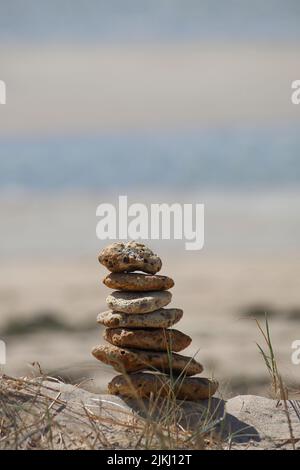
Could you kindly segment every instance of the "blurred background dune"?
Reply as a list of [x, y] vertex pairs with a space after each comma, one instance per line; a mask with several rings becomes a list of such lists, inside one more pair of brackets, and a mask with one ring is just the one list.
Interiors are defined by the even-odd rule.
[[280, 368], [291, 385], [299, 387], [299, 367], [291, 363], [292, 341], [300, 338], [299, 260], [300, 236], [300, 131], [300, 107], [291, 104], [291, 81], [299, 79], [300, 5], [297, 0], [279, 1], [154, 0], [141, 2], [136, 0], [88, 1], [0, 0], [0, 78], [7, 84], [7, 104], [0, 107], [0, 275], [0, 335], [7, 345], [7, 363], [3, 371], [12, 374], [34, 373], [33, 362], [39, 362], [44, 371], [71, 381], [83, 381], [85, 387], [102, 390], [113, 372], [90, 357], [91, 347], [101, 340], [101, 328], [96, 325], [95, 315], [105, 308], [106, 291], [100, 282], [106, 271], [97, 262], [97, 253], [106, 244], [96, 239], [96, 207], [102, 202], [117, 203], [119, 194], [127, 194], [130, 202], [201, 202], [205, 204], [205, 248], [197, 253], [185, 251], [183, 242], [148, 242], [163, 258], [163, 272], [174, 278], [173, 305], [184, 309], [185, 314], [180, 327], [194, 338], [187, 354], [196, 352], [208, 375], [213, 374], [222, 380], [222, 393], [268, 393], [268, 376], [255, 343], [262, 341], [252, 316], [263, 320], [267, 311]]

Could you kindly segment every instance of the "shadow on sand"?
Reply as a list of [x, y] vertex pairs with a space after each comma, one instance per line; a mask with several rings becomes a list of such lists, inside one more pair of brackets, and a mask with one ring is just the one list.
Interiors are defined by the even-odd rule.
[[[176, 422], [186, 429], [194, 431], [201, 430], [208, 432], [213, 431], [217, 433], [224, 439], [233, 443], [246, 443], [252, 441], [259, 442], [261, 439], [258, 432], [254, 427], [226, 412], [226, 401], [216, 398], [199, 402], [177, 401], [175, 409], [174, 407], [172, 413], [173, 420], [175, 415]], [[127, 405], [142, 417], [158, 421], [166, 418], [168, 411], [166, 408], [166, 401], [162, 399], [156, 402], [155, 405], [148, 400], [123, 399]]]

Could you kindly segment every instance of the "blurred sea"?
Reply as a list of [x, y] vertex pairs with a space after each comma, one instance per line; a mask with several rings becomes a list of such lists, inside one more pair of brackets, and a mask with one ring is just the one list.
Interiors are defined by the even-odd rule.
[[150, 133], [141, 132], [101, 134], [95, 136], [39, 137], [1, 138], [0, 161], [0, 189], [47, 190], [68, 189], [109, 190], [127, 191], [134, 186], [136, 189], [155, 188], [177, 190], [200, 190], [204, 188], [260, 188], [266, 190], [270, 188], [298, 187], [300, 179], [300, 138], [299, 129], [291, 126], [277, 127], [210, 129], [171, 132], [161, 131]]
[[[218, 128], [195, 130], [119, 133], [89, 135], [40, 137], [2, 137], [0, 153], [0, 188], [1, 238], [0, 255], [4, 260], [26, 258], [68, 258], [93, 256], [104, 242], [97, 240], [95, 233], [97, 219], [95, 214], [97, 205], [104, 201], [118, 205], [118, 195], [128, 194], [128, 203], [141, 202], [149, 205], [154, 202], [200, 202], [205, 204], [205, 247], [201, 254], [213, 255], [246, 256], [250, 254], [288, 256], [299, 251], [300, 227], [299, 215], [300, 193], [300, 135], [296, 128], [283, 126], [251, 128], [245, 126], [238, 128]], [[175, 242], [159, 241], [159, 250], [172, 248]], [[176, 250], [184, 254], [184, 241], [176, 244]]]

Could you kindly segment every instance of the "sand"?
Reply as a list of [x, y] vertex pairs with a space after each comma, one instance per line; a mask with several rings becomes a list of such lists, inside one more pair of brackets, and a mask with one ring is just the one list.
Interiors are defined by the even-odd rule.
[[171, 128], [200, 125], [238, 125], [242, 122], [255, 125], [280, 121], [299, 122], [299, 109], [291, 104], [291, 82], [298, 77], [298, 46], [293, 43], [276, 43], [189, 42], [164, 44], [84, 45], [71, 46], [67, 44], [35, 46], [31, 45], [7, 45], [0, 48], [1, 64], [5, 74], [9, 104], [2, 112], [3, 116], [0, 133], [4, 135], [70, 133], [136, 129]]
[[[184, 308], [184, 315], [181, 321], [181, 330], [193, 338], [192, 345], [184, 351], [191, 356], [199, 351], [196, 357], [205, 367], [205, 374], [220, 378], [222, 391], [229, 394], [238, 389], [241, 393], [258, 391], [268, 393], [268, 375], [255, 343], [263, 343], [255, 322], [243, 314], [244, 310], [254, 311], [259, 304], [270, 313], [271, 332], [280, 367], [289, 380], [296, 381], [300, 367], [291, 363], [291, 344], [297, 337], [299, 319], [291, 319], [293, 311], [298, 304], [298, 286], [300, 275], [300, 268], [297, 259], [261, 258], [242, 259], [201, 257], [201, 262], [182, 259], [167, 256], [162, 273], [175, 277], [172, 306]], [[107, 289], [100, 282], [105, 270], [91, 259], [74, 262], [57, 262], [1, 265], [0, 272], [2, 282], [0, 295], [1, 327], [7, 327], [14, 317], [19, 317], [21, 324], [34, 316], [40, 316], [47, 312], [59, 316], [65, 323], [65, 328], [58, 331], [39, 331], [34, 334], [5, 336], [8, 360], [4, 370], [10, 374], [23, 374], [32, 371], [31, 362], [38, 361], [43, 369], [53, 375], [73, 380], [95, 379], [94, 384], [89, 382], [87, 386], [103, 391], [107, 382], [114, 373], [91, 357], [90, 350], [95, 344], [103, 342], [101, 327], [96, 324], [96, 314], [105, 308]]]

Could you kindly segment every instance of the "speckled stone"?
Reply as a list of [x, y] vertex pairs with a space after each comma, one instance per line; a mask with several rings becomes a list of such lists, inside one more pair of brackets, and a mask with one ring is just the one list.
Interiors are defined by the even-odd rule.
[[104, 339], [113, 345], [120, 347], [149, 350], [158, 351], [172, 351], [177, 352], [181, 351], [189, 346], [192, 340], [189, 336], [175, 329], [135, 329], [133, 330], [125, 328], [109, 328], [105, 330], [103, 335]]
[[157, 398], [158, 396], [163, 397], [170, 397], [174, 396], [178, 399], [185, 400], [196, 401], [210, 398], [215, 394], [218, 388], [218, 382], [214, 380], [210, 380], [206, 378], [192, 377], [188, 377], [172, 380], [166, 376], [161, 374], [143, 373], [139, 372], [130, 374], [126, 377], [119, 375], [113, 378], [108, 385], [108, 390], [110, 394], [133, 398], [148, 398], [152, 393]]
[[111, 273], [103, 279], [103, 283], [108, 287], [114, 289], [126, 291], [155, 291], [168, 290], [174, 286], [174, 281], [170, 278], [166, 276], [145, 274], [139, 273]]
[[108, 308], [113, 311], [131, 314], [141, 314], [151, 312], [158, 309], [164, 307], [170, 303], [172, 298], [172, 294], [168, 291], [158, 291], [152, 292], [142, 293], [119, 291], [115, 291], [107, 297], [106, 301]]
[[188, 376], [195, 375], [203, 371], [202, 365], [192, 358], [174, 353], [170, 354], [166, 352], [161, 352], [127, 349], [114, 346], [101, 345], [96, 347], [92, 350], [92, 354], [99, 360], [113, 367], [117, 372], [133, 372], [145, 370], [158, 370], [167, 373], [180, 374], [182, 373]]
[[183, 311], [180, 309], [159, 309], [150, 313], [142, 314], [128, 314], [117, 312], [108, 311], [100, 313], [97, 317], [97, 322], [107, 327], [115, 328], [119, 327], [130, 328], [168, 328], [179, 322], [183, 315]]
[[118, 242], [110, 245], [102, 250], [98, 258], [100, 263], [104, 265], [110, 272], [121, 272], [142, 271], [146, 273], [155, 274], [161, 269], [162, 265], [161, 259], [142, 243], [140, 243], [133, 241], [126, 243]]

